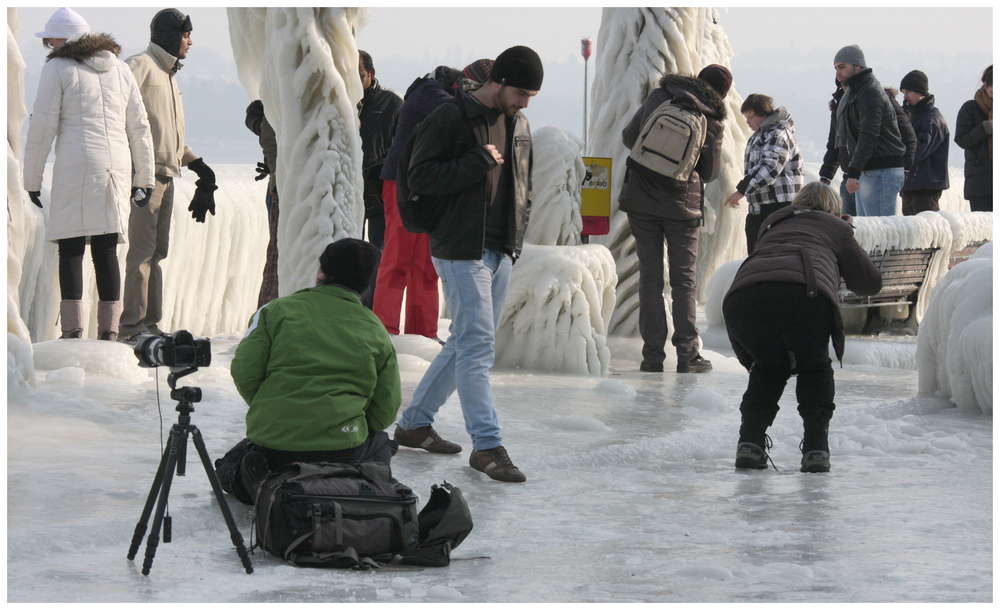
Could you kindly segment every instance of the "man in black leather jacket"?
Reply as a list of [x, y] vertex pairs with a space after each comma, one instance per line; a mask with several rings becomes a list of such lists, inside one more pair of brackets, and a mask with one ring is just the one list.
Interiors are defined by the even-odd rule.
[[[382, 180], [379, 176], [394, 135], [397, 116], [403, 104], [403, 99], [397, 92], [383, 87], [377, 82], [372, 58], [367, 52], [359, 50], [359, 73], [364, 89], [364, 96], [359, 105], [360, 133], [363, 153], [362, 170], [364, 185], [365, 218], [367, 225], [367, 240], [378, 248], [381, 253], [384, 246], [385, 220], [382, 193]], [[362, 294], [362, 301], [368, 308], [372, 309], [376, 278], [373, 274], [367, 293]]]
[[506, 296], [513, 260], [520, 253], [530, 208], [532, 153], [531, 134], [527, 120], [521, 112], [541, 87], [544, 69], [536, 52], [519, 45], [503, 51], [493, 64], [488, 83], [470, 93], [462, 91], [428, 115], [416, 132], [406, 180], [411, 193], [417, 194], [423, 204], [439, 206], [442, 214], [430, 236], [430, 250], [452, 318], [451, 335], [423, 377], [395, 430], [394, 438], [401, 446], [424, 449], [434, 453], [459, 453], [462, 447], [439, 437], [431, 425], [438, 410], [457, 388], [467, 429], [473, 441], [470, 466], [499, 481], [522, 482], [527, 478], [513, 465], [502, 443], [498, 419], [492, 401], [489, 370], [493, 364], [495, 332]]

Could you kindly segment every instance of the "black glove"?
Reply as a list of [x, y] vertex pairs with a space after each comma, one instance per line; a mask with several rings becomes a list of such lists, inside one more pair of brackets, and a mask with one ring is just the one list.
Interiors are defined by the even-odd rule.
[[188, 209], [191, 213], [195, 221], [204, 223], [206, 219], [206, 211], [215, 216], [214, 192], [218, 187], [213, 183], [208, 182], [203, 179], [196, 180], [196, 189], [190, 205]]
[[203, 180], [214, 186], [216, 183], [216, 178], [214, 173], [209, 166], [206, 165], [201, 157], [187, 164], [189, 169], [197, 174], [199, 178], [199, 182]]
[[29, 191], [28, 194], [30, 199], [34, 205], [41, 209], [43, 207], [40, 198], [40, 191]]
[[246, 109], [246, 115], [245, 124], [253, 133], [259, 137], [261, 134], [261, 127], [264, 116], [264, 111], [262, 101], [258, 100], [254, 100]]
[[271, 171], [266, 162], [258, 162], [256, 168], [258, 175], [254, 178], [257, 182], [266, 178], [270, 175]]
[[150, 199], [153, 189], [151, 188], [144, 188], [136, 187], [133, 188], [131, 200], [136, 206], [141, 208], [146, 206]]

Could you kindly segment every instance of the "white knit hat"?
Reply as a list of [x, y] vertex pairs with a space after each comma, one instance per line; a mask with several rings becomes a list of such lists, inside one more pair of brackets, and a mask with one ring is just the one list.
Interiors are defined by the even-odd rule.
[[64, 38], [70, 40], [78, 38], [84, 34], [89, 33], [91, 29], [83, 17], [73, 10], [64, 7], [57, 10], [49, 19], [45, 25], [45, 30], [34, 34], [40, 38]]

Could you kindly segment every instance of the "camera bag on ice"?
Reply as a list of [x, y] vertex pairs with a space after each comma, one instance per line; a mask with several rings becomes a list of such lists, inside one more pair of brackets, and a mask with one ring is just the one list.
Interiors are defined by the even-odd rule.
[[447, 483], [433, 486], [431, 496], [423, 510], [417, 513], [417, 498], [409, 487], [392, 480], [388, 466], [378, 463], [293, 463], [261, 485], [256, 496], [255, 528], [258, 539], [255, 545], [298, 566], [308, 566], [365, 569], [387, 565], [448, 566], [451, 548], [457, 547], [472, 529], [471, 515], [460, 490]]
[[653, 111], [643, 124], [636, 140], [630, 150], [626, 165], [635, 170], [642, 172], [646, 171], [680, 181], [688, 181], [698, 162], [701, 149], [705, 142], [707, 130], [707, 119], [699, 110], [672, 99], [664, 102]]
[[414, 146], [421, 123], [414, 128], [413, 133], [398, 158], [398, 164], [396, 185], [397, 191], [397, 206], [400, 218], [405, 230], [412, 233], [432, 233], [444, 212], [444, 203], [439, 199], [414, 193], [409, 189], [407, 175]]

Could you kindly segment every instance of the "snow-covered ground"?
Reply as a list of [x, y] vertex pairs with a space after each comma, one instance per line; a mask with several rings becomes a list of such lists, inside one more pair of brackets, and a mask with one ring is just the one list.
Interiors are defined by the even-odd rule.
[[[771, 433], [776, 470], [737, 474], [732, 467], [739, 422], [738, 406], [748, 378], [719, 329], [709, 329], [702, 316], [706, 355], [716, 368], [708, 375], [639, 374], [640, 339], [610, 338], [611, 370], [605, 377], [494, 370], [493, 387], [507, 449], [529, 479], [525, 485], [497, 483], [467, 467], [469, 445], [456, 396], [444, 406], [435, 427], [466, 450], [454, 457], [401, 448], [393, 463], [394, 475], [426, 498], [431, 484], [447, 480], [464, 490], [476, 525], [447, 568], [352, 572], [294, 568], [257, 550], [252, 575], [244, 574], [193, 446], [189, 446], [187, 477], [175, 479], [170, 496], [174, 541], [159, 546], [150, 576], [125, 557], [160, 456], [161, 440], [177, 417], [161, 370], [159, 411], [153, 372], [139, 369], [127, 346], [88, 340], [42, 342], [33, 346], [38, 389], [25, 389], [8, 379], [8, 601], [173, 602], [313, 601], [447, 601], [492, 602], [749, 601], [992, 602], [992, 417], [977, 409], [959, 409], [943, 398], [916, 397], [915, 338], [849, 339], [844, 368], [835, 367], [838, 405], [830, 428], [834, 471], [824, 475], [798, 473], [800, 425], [791, 384]], [[245, 408], [228, 375], [237, 335], [213, 337], [213, 363], [183, 381], [205, 389], [193, 415], [214, 460], [243, 436]], [[439, 345], [420, 336], [397, 337], [404, 388], [404, 406]], [[245, 539], [250, 538], [250, 507], [228, 500]]]

